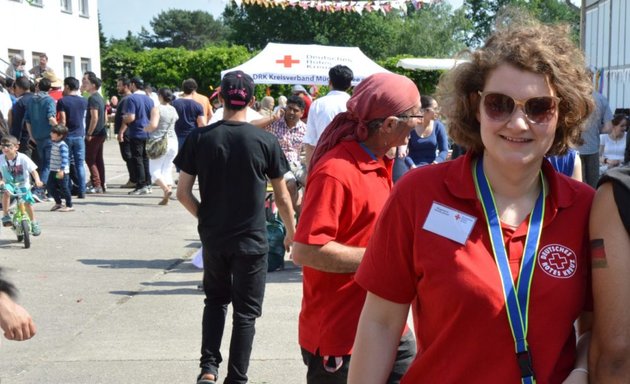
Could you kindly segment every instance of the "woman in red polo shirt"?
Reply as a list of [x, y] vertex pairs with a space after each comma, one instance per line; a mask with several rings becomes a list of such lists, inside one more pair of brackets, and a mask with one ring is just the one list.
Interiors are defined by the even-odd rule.
[[[544, 155], [563, 154], [580, 136], [580, 127], [593, 108], [590, 83], [582, 54], [570, 39], [567, 27], [546, 25], [512, 14], [480, 49], [470, 54], [470, 60], [447, 73], [438, 86], [440, 102], [454, 140], [468, 149], [467, 155], [456, 160], [414, 170], [398, 182], [382, 212], [355, 279], [368, 293], [359, 324], [349, 376], [349, 384], [384, 383], [411, 304], [419, 353], [400, 383], [433, 383], [534, 384], [588, 383], [587, 352], [589, 339], [590, 295], [588, 216], [594, 191], [590, 187], [555, 172]], [[578, 343], [573, 323], [580, 318], [581, 329]]]

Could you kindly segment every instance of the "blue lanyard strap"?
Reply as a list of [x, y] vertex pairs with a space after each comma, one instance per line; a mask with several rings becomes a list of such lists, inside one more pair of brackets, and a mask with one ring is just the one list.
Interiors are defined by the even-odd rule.
[[516, 357], [520, 369], [523, 384], [535, 384], [535, 377], [532, 364], [531, 354], [528, 347], [527, 339], [529, 302], [531, 286], [544, 219], [545, 203], [544, 193], [545, 187], [545, 181], [541, 170], [540, 175], [542, 188], [530, 217], [524, 251], [516, 289], [509, 265], [509, 260], [505, 246], [500, 222], [493, 194], [483, 170], [483, 157], [477, 160], [473, 174], [476, 190], [481, 202], [490, 235], [492, 249], [501, 280], [505, 300], [509, 323], [515, 343]]

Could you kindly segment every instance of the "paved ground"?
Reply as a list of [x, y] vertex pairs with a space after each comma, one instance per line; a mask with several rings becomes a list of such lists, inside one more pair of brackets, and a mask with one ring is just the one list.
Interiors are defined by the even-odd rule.
[[[76, 211], [71, 213], [49, 212], [52, 203], [36, 204], [36, 215], [42, 226], [42, 235], [33, 239], [32, 249], [23, 249], [9, 229], [0, 229], [0, 264], [8, 269], [9, 278], [21, 289], [20, 301], [31, 313], [38, 328], [38, 334], [28, 342], [11, 342], [4, 340], [0, 346], [0, 384], [67, 383], [193, 383], [198, 372], [203, 296], [197, 289], [202, 273], [190, 263], [190, 258], [200, 245], [194, 220], [176, 200], [165, 206], [157, 206], [161, 193], [156, 187], [153, 195], [127, 196], [129, 190], [117, 188], [128, 180], [115, 141], [106, 141], [105, 153], [108, 190], [105, 195], [89, 195], [85, 200], [75, 200]], [[251, 383], [303, 383], [305, 372], [297, 343], [297, 319], [301, 297], [301, 271], [287, 260], [287, 270], [269, 274], [263, 317], [257, 322], [257, 332], [249, 375]], [[222, 353], [227, 357], [228, 336], [224, 340]]]

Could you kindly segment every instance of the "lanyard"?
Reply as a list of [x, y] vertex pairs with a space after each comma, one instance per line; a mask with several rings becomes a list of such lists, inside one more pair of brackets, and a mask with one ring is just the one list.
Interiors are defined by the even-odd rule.
[[536, 256], [542, 231], [542, 225], [544, 220], [545, 202], [544, 194], [545, 186], [545, 181], [541, 170], [540, 175], [542, 186], [534, 208], [531, 212], [521, 266], [516, 288], [509, 265], [509, 261], [503, 238], [501, 227], [493, 194], [483, 170], [483, 160], [481, 157], [476, 163], [473, 174], [476, 190], [481, 202], [490, 235], [492, 249], [501, 279], [509, 322], [515, 343], [516, 357], [520, 369], [523, 384], [532, 384], [536, 382], [532, 364], [532, 360], [527, 341], [529, 300]]

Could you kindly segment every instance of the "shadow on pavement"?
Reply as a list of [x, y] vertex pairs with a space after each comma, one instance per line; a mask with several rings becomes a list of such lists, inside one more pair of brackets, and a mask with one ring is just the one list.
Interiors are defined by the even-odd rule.
[[78, 261], [86, 265], [96, 266], [99, 268], [126, 269], [138, 269], [142, 268], [149, 269], [159, 269], [168, 270], [173, 268], [178, 264], [182, 263], [185, 259], [157, 259], [151, 260], [129, 259], [79, 259]]

